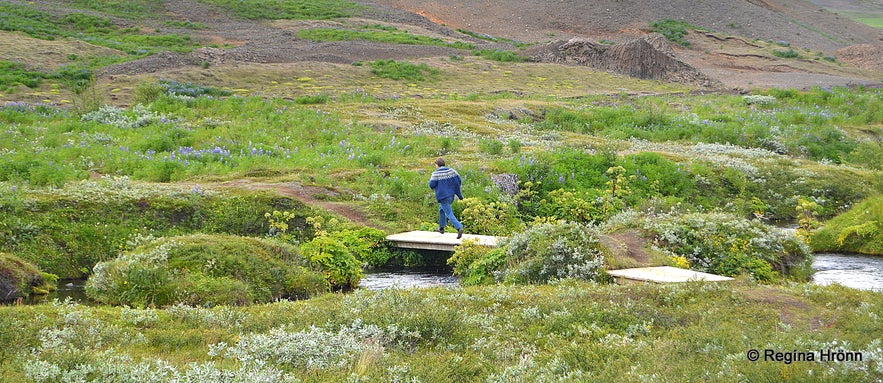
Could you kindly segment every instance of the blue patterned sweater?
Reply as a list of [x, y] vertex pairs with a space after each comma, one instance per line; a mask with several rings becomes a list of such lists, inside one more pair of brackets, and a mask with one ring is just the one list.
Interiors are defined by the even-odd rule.
[[455, 170], [447, 167], [440, 167], [433, 172], [429, 181], [429, 187], [435, 191], [437, 202], [455, 195], [462, 200], [463, 198], [461, 191], [461, 177]]

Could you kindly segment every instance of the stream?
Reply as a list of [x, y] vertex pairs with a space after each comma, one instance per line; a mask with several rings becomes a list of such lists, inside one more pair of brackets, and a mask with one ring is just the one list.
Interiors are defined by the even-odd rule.
[[883, 257], [852, 254], [819, 253], [814, 256], [813, 268], [816, 272], [813, 276], [814, 282], [821, 285], [836, 283], [852, 288], [867, 290], [883, 291]]
[[[883, 291], [883, 257], [852, 254], [819, 253], [814, 255], [813, 269], [816, 271], [813, 277], [814, 284], [826, 285], [835, 283], [852, 288], [866, 290]], [[374, 290], [389, 288], [416, 288], [435, 287], [458, 288], [460, 279], [452, 275], [449, 269], [439, 268], [405, 269], [401, 268], [367, 271], [360, 283], [359, 288]], [[57, 290], [46, 296], [26, 301], [31, 304], [55, 300], [66, 300], [69, 296], [72, 300], [86, 304], [90, 303], [83, 290], [85, 280], [60, 280]]]

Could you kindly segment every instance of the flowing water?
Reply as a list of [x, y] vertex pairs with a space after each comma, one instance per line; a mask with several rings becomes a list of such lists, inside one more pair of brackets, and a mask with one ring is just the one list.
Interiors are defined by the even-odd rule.
[[[883, 257], [847, 254], [821, 253], [815, 254], [813, 267], [816, 272], [813, 277], [814, 282], [821, 285], [827, 285], [835, 283], [852, 288], [867, 290], [883, 291]], [[442, 268], [425, 268], [421, 269], [397, 269], [368, 271], [360, 283], [359, 288], [378, 290], [386, 288], [411, 288], [440, 287], [455, 288], [459, 286], [459, 278], [452, 275], [450, 270]], [[30, 304], [49, 302], [55, 299], [63, 300], [68, 299], [85, 304], [91, 303], [83, 291], [85, 280], [60, 280], [57, 291], [48, 295], [25, 301]]]
[[459, 286], [459, 279], [451, 274], [451, 270], [437, 269], [398, 269], [394, 270], [384, 270], [367, 272], [361, 281], [359, 287], [370, 290], [376, 290], [393, 287], [398, 288], [446, 287], [454, 288]]
[[883, 291], [883, 257], [848, 254], [819, 253], [815, 255], [813, 267], [816, 272], [813, 277], [815, 283], [825, 285], [836, 283], [848, 287], [867, 290]]

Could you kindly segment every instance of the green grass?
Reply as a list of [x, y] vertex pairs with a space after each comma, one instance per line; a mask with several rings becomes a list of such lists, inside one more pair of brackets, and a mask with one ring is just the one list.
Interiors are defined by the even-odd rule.
[[426, 63], [416, 64], [391, 60], [381, 60], [370, 63], [371, 73], [380, 77], [393, 80], [418, 81], [423, 81], [430, 80], [438, 76], [439, 72], [436, 68], [429, 67]]
[[[146, 32], [136, 28], [122, 28], [111, 23], [107, 17], [81, 13], [72, 13], [64, 15], [53, 15], [27, 7], [8, 4], [0, 4], [0, 12], [6, 16], [0, 23], [0, 30], [21, 32], [35, 38], [50, 40], [65, 38], [78, 39], [97, 45], [119, 50], [127, 54], [109, 58], [84, 58], [85, 62], [94, 68], [125, 61], [133, 60], [163, 51], [188, 52], [200, 45], [189, 36], [176, 34], [157, 34]], [[87, 3], [100, 9], [102, 4], [96, 3]], [[114, 2], [114, 4], [128, 4], [128, 2]], [[109, 13], [116, 8], [108, 7]]]
[[48, 77], [45, 73], [27, 70], [22, 64], [6, 61], [0, 61], [0, 91], [8, 91], [14, 89], [14, 86], [21, 85], [33, 88], [37, 87], [44, 78]]
[[883, 17], [861, 17], [853, 19], [859, 22], [863, 23], [872, 27], [879, 28], [883, 28]]
[[215, 5], [231, 12], [240, 17], [248, 19], [267, 19], [272, 20], [285, 19], [308, 20], [321, 20], [357, 16], [361, 8], [357, 3], [347, 0], [295, 0], [291, 1], [273, 0], [254, 0], [246, 2], [235, 0], [199, 0], [205, 3]]
[[510, 51], [494, 50], [489, 50], [485, 49], [483, 50], [479, 50], [473, 51], [473, 54], [493, 61], [506, 62], [524, 62], [528, 59], [514, 52]]
[[460, 42], [447, 42], [437, 38], [433, 38], [392, 30], [360, 31], [332, 28], [316, 28], [312, 29], [304, 29], [297, 32], [297, 37], [305, 39], [324, 42], [335, 41], [343, 41], [360, 40], [387, 43], [395, 44], [418, 45], [427, 45], [438, 46], [462, 49], [472, 49], [473, 45]]
[[[758, 286], [742, 282], [719, 284], [692, 283], [669, 285], [646, 284], [623, 286], [568, 282], [554, 286], [507, 286], [473, 287], [460, 290], [436, 289], [360, 291], [350, 294], [331, 294], [308, 300], [239, 308], [226, 306], [213, 308], [179, 306], [167, 309], [94, 307], [65, 303], [30, 306], [0, 307], [0, 341], [9, 346], [0, 349], [0, 377], [6, 383], [63, 381], [53, 371], [68, 377], [88, 369], [93, 379], [127, 378], [132, 381], [171, 381], [185, 376], [194, 381], [210, 381], [216, 375], [251, 382], [258, 376], [273, 376], [275, 381], [296, 378], [307, 383], [348, 380], [448, 382], [557, 381], [577, 382], [589, 380], [628, 382], [700, 380], [710, 382], [728, 382], [738, 375], [749, 381], [775, 381], [830, 382], [874, 381], [879, 379], [879, 339], [867, 335], [883, 331], [878, 317], [883, 314], [880, 294], [834, 286]], [[862, 353], [862, 362], [821, 362], [749, 361], [745, 354], [752, 349], [782, 352], [815, 352], [830, 349]]]

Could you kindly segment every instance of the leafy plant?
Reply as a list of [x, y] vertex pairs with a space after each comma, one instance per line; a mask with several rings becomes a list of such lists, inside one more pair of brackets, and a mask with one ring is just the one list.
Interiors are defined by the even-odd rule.
[[808, 267], [810, 256], [808, 247], [800, 240], [794, 236], [759, 222], [720, 213], [694, 213], [682, 215], [668, 215], [646, 219], [643, 228], [651, 233], [657, 245], [677, 256], [685, 256], [692, 269], [729, 276], [747, 274], [760, 281], [770, 282], [778, 275], [803, 275], [802, 270]]
[[511, 236], [505, 243], [506, 267], [494, 274], [498, 281], [513, 283], [547, 283], [553, 280], [569, 278], [597, 281], [606, 281], [605, 258], [609, 253], [609, 249], [600, 242], [600, 232], [593, 226], [569, 222], [544, 223], [531, 227], [527, 231]]

